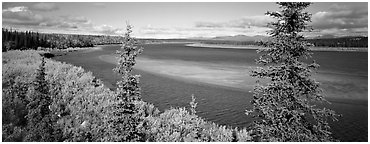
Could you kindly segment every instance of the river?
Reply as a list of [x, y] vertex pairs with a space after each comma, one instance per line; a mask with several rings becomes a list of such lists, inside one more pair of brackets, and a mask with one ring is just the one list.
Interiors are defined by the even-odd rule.
[[[244, 114], [246, 109], [250, 108], [250, 102], [252, 95], [251, 91], [255, 83], [255, 79], [251, 78], [248, 73], [251, 69], [257, 66], [254, 61], [258, 56], [255, 50], [237, 49], [204, 48], [200, 47], [189, 47], [182, 44], [145, 44], [144, 51], [138, 58], [138, 62], [134, 72], [141, 75], [140, 83], [142, 90], [142, 96], [143, 100], [154, 104], [162, 111], [171, 107], [188, 107], [193, 93], [196, 97], [198, 102], [197, 113], [198, 115], [207, 120], [220, 124], [241, 127], [247, 126], [252, 120]], [[327, 98], [332, 104], [327, 106], [343, 116], [339, 118], [339, 121], [330, 123], [333, 132], [333, 136], [342, 141], [367, 141], [368, 118], [367, 97], [367, 52], [318, 52], [314, 52], [313, 57], [320, 66], [319, 70], [312, 77], [320, 82], [325, 94]], [[116, 45], [109, 46], [100, 46], [103, 48], [92, 51], [78, 51], [69, 53], [66, 55], [54, 57], [53, 59], [82, 67], [87, 70], [93, 72], [94, 76], [102, 80], [107, 87], [114, 89], [116, 81], [120, 78], [112, 70], [115, 66], [114, 52], [120, 47]]]

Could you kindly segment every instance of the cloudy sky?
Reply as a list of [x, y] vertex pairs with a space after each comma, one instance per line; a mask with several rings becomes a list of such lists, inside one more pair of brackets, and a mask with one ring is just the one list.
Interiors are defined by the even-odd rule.
[[[254, 36], [255, 35], [266, 35], [266, 24], [274, 19], [263, 14], [268, 11], [275, 11], [279, 10], [277, 5], [272, 2], [250, 2], [228, 3], [224, 2], [212, 3], [183, 3], [177, 2], [173, 3], [163, 2], [157, 3], [143, 2], [139, 3], [117, 2], [98, 3], [90, 2], [79, 3], [73, 2], [41, 3], [28, 3], [2, 2], [2, 27], [11, 28], [21, 30], [29, 30], [42, 32], [55, 33], [92, 34], [118, 35], [124, 33], [124, 29], [127, 21], [134, 26], [134, 30], [133, 35], [139, 38], [179, 38], [242, 35]], [[316, 2], [309, 7], [307, 11], [313, 14], [311, 24], [315, 31], [306, 36], [316, 36], [329, 34], [339, 36], [355, 36], [360, 35], [367, 36], [368, 30], [368, 3], [324, 3]]]

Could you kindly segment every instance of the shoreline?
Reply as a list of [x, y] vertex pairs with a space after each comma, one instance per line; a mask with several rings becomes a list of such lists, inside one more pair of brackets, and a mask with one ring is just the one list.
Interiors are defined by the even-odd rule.
[[87, 53], [100, 50], [101, 51], [103, 49], [102, 46], [95, 46], [91, 47], [78, 47], [74, 48], [60, 49], [43, 48], [39, 50], [42, 50], [49, 53], [54, 55], [55, 56], [60, 56], [68, 54], [68, 53], [80, 51], [83, 53]]
[[[266, 48], [258, 46], [250, 45], [238, 45], [220, 44], [207, 44], [197, 43], [193, 43], [191, 44], [187, 44], [184, 46], [193, 47], [198, 47], [211, 48], [236, 49], [246, 49], [253, 50], [262, 49], [266, 49]], [[347, 52], [366, 52], [368, 51], [367, 48], [346, 47], [311, 47], [313, 48], [309, 48], [313, 51], [330, 51]]]
[[88, 47], [70, 47], [65, 49], [61, 49], [45, 48], [41, 48], [39, 49], [45, 51], [50, 52], [71, 52], [84, 50], [88, 50], [92, 51], [93, 50], [102, 50], [102, 46], [106, 46], [104, 45], [96, 45], [98, 46]]

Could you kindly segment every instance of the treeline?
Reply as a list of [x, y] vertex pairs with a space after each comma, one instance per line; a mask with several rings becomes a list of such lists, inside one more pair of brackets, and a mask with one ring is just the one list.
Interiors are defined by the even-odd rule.
[[368, 37], [343, 37], [339, 38], [333, 38], [315, 39], [308, 39], [307, 41], [315, 45], [315, 46], [324, 47], [368, 47]]
[[2, 43], [3, 41], [2, 51], [14, 50], [37, 49], [38, 47], [49, 48], [65, 49], [71, 47], [91, 47], [95, 45], [110, 44], [116, 44], [122, 42], [122, 37], [118, 36], [94, 35], [84, 35], [62, 34], [50, 34], [27, 31], [24, 32], [2, 28]]
[[[314, 39], [307, 39], [307, 41], [317, 47], [368, 47], [368, 37], [342, 37], [338, 38], [334, 38]], [[198, 40], [202, 43], [207, 44], [217, 44], [236, 45], [258, 45], [258, 42], [254, 41], [241, 41], [221, 40]]]

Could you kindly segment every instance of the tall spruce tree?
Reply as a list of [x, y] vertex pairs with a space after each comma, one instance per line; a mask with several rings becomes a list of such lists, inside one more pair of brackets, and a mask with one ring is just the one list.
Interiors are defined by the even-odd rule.
[[260, 43], [267, 48], [257, 51], [263, 53], [256, 62], [264, 66], [251, 71], [251, 76], [267, 80], [267, 84], [258, 84], [254, 89], [253, 99], [251, 102], [253, 106], [252, 110], [247, 110], [247, 114], [253, 115], [256, 119], [254, 123], [254, 129], [256, 133], [255, 138], [256, 141], [332, 141], [328, 119], [337, 120], [335, 112], [329, 109], [316, 107], [314, 104], [323, 102], [328, 103], [324, 98], [318, 82], [310, 78], [312, 72], [320, 66], [314, 62], [309, 64], [302, 61], [304, 59], [310, 59], [312, 54], [309, 49], [310, 44], [303, 39], [302, 32], [311, 30], [306, 23], [311, 21], [311, 14], [302, 11], [312, 3], [298, 2], [279, 2], [281, 11], [277, 12], [267, 12], [266, 14], [278, 20], [268, 24], [272, 29], [269, 33], [271, 36], [271, 41]]
[[32, 84], [32, 86], [28, 95], [29, 102], [26, 107], [28, 111], [28, 113], [26, 117], [28, 122], [27, 127], [28, 132], [25, 138], [25, 142], [26, 141], [49, 142], [58, 141], [60, 137], [59, 130], [55, 129], [58, 128], [55, 126], [56, 122], [53, 118], [51, 111], [49, 107], [52, 102], [52, 100], [49, 94], [49, 90], [47, 81], [45, 79], [46, 74], [45, 71], [45, 61], [43, 57], [41, 64], [37, 70], [35, 79]]
[[127, 27], [127, 32], [125, 33], [121, 50], [117, 50], [118, 58], [118, 65], [113, 70], [122, 76], [121, 80], [117, 82], [117, 88], [115, 96], [115, 103], [113, 107], [113, 117], [110, 123], [109, 129], [112, 130], [110, 133], [111, 138], [107, 141], [142, 141], [143, 134], [138, 130], [138, 126], [141, 120], [137, 114], [138, 110], [134, 103], [136, 101], [141, 100], [141, 96], [139, 84], [139, 75], [133, 75], [132, 70], [136, 62], [136, 57], [142, 52], [143, 48], [138, 46], [137, 45], [137, 40], [131, 36], [132, 30], [132, 26], [128, 24]]

